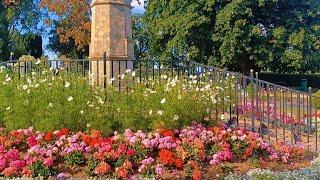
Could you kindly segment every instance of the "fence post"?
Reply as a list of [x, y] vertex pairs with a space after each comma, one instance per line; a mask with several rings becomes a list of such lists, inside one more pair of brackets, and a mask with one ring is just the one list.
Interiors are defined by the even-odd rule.
[[21, 69], [20, 60], [18, 60], [18, 74], [20, 80], [21, 78]]
[[255, 105], [254, 100], [254, 72], [252, 68], [250, 71], [251, 88], [251, 99], [252, 115], [252, 131], [255, 132], [255, 121], [254, 123], [255, 117], [255, 110], [254, 103]]
[[104, 71], [103, 76], [104, 74], [103, 78], [104, 82], [104, 88], [106, 88], [107, 84], [107, 78], [106, 80], [107, 76], [106, 78], [107, 73], [106, 70], [107, 72], [106, 65], [107, 57], [106, 56], [106, 52], [104, 52], [103, 57], [103, 67]]

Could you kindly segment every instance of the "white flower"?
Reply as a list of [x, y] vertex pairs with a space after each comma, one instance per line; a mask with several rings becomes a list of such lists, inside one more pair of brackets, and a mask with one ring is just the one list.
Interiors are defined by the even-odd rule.
[[178, 97], [179, 100], [183, 97], [179, 94]]
[[133, 77], [135, 77], [136, 73], [134, 70], [131, 75]]
[[48, 106], [48, 108], [52, 108], [53, 107], [53, 103], [49, 103]]
[[161, 116], [163, 115], [163, 111], [159, 110], [157, 113]]
[[180, 118], [179, 117], [178, 115], [174, 115], [173, 120], [176, 121]]
[[28, 88], [28, 86], [27, 85], [23, 85], [22, 88], [23, 90], [27, 90]]
[[37, 59], [37, 62], [36, 60], [35, 65], [37, 65], [41, 63], [40, 59]]
[[149, 113], [149, 115], [152, 115], [153, 111], [154, 110], [150, 110]]
[[166, 100], [164, 97], [161, 101], [161, 104], [165, 104]]
[[131, 69], [127, 69], [126, 72], [128, 75], [131, 71]]
[[124, 79], [125, 78], [125, 74], [123, 74], [119, 77], [122, 79]]
[[233, 135], [232, 137], [231, 135], [231, 140], [235, 141], [236, 139], [237, 141], [237, 136]]
[[12, 108], [10, 106], [6, 108], [6, 110], [10, 110]]
[[66, 88], [70, 87], [70, 83], [68, 82], [66, 82], [64, 87]]
[[0, 66], [0, 73], [3, 73], [6, 69], [6, 67], [4, 66]]
[[88, 123], [86, 125], [87, 128], [90, 128], [91, 125]]
[[[81, 115], [84, 114], [84, 110], [81, 110], [80, 113]], [[87, 125], [88, 125], [88, 124], [87, 123]]]
[[221, 120], [225, 120], [225, 115], [223, 113], [220, 117]]
[[117, 112], [120, 112], [121, 109], [119, 108], [117, 108]]
[[73, 101], [73, 97], [71, 96], [69, 96], [67, 100], [69, 102]]

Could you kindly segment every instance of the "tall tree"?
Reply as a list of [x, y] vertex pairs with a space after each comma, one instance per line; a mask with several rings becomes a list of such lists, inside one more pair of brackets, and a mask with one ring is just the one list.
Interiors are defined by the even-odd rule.
[[16, 54], [22, 54], [27, 53], [20, 50], [25, 49], [26, 43], [27, 38], [25, 38], [27, 34], [33, 34], [38, 33], [42, 30], [38, 27], [42, 14], [38, 6], [40, 0], [25, 0], [20, 3], [19, 8], [13, 9], [9, 9], [4, 7], [1, 2], [0, 9], [0, 51], [0, 60], [8, 59], [10, 52], [14, 52]]
[[243, 72], [248, 72], [250, 68], [261, 69], [283, 72], [287, 72], [306, 71], [309, 64], [317, 59], [319, 52], [319, 0], [278, 0], [274, 1], [266, 0], [202, 0], [198, 1], [188, 0], [148, 0], [146, 16], [151, 36], [151, 46], [153, 54], [164, 60], [175, 56], [189, 53], [192, 59], [201, 62], [208, 62], [215, 65], [227, 67], [232, 70], [239, 70]]
[[63, 44], [68, 44], [70, 41], [73, 42], [78, 50], [87, 48], [90, 42], [90, 35], [91, 25], [90, 18], [91, 14], [90, 7], [90, 0], [63, 0], [65, 1], [57, 0], [41, 0], [40, 6], [48, 11], [46, 22], [46, 25], [54, 27], [56, 32], [54, 36], [59, 38], [59, 42]]

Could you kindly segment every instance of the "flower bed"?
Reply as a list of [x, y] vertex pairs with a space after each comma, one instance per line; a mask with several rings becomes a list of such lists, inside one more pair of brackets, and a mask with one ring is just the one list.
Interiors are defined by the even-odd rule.
[[113, 136], [105, 137], [98, 130], [92, 130], [89, 132], [82, 132], [72, 133], [66, 128], [52, 132], [34, 132], [32, 128], [15, 130], [7, 133], [4, 128], [0, 130], [0, 171], [2, 176], [9, 177], [14, 177], [27, 176], [31, 177], [42, 176], [46, 177], [51, 176], [57, 176], [61, 179], [69, 176], [76, 177], [91, 176], [108, 178], [128, 178], [149, 177], [165, 179], [170, 179], [176, 177], [192, 179], [202, 179], [210, 168], [219, 166], [223, 163], [231, 163], [246, 162], [250, 159], [256, 159], [262, 162], [293, 163], [296, 158], [303, 156], [305, 151], [303, 147], [299, 145], [291, 146], [284, 143], [280, 143], [273, 145], [264, 142], [258, 134], [247, 132], [241, 129], [230, 130], [223, 126], [209, 127], [205, 127], [200, 124], [195, 124], [190, 127], [173, 130], [167, 130], [163, 129], [152, 132], [133, 131], [128, 129], [123, 133], [119, 133], [115, 132]]

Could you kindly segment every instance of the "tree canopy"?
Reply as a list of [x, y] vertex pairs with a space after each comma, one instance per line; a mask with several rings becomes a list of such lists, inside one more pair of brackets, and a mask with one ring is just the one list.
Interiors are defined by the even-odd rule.
[[149, 0], [147, 7], [146, 18], [147, 26], [151, 36], [151, 51], [154, 55], [163, 60], [177, 56], [182, 56], [189, 53], [191, 58], [199, 62], [207, 62], [214, 65], [226, 67], [232, 70], [239, 70], [246, 73], [251, 68], [281, 72], [298, 72], [312, 70], [312, 64], [319, 60], [319, 38], [320, 16], [319, 1], [315, 0], [202, 0], [198, 1], [188, 0]]

